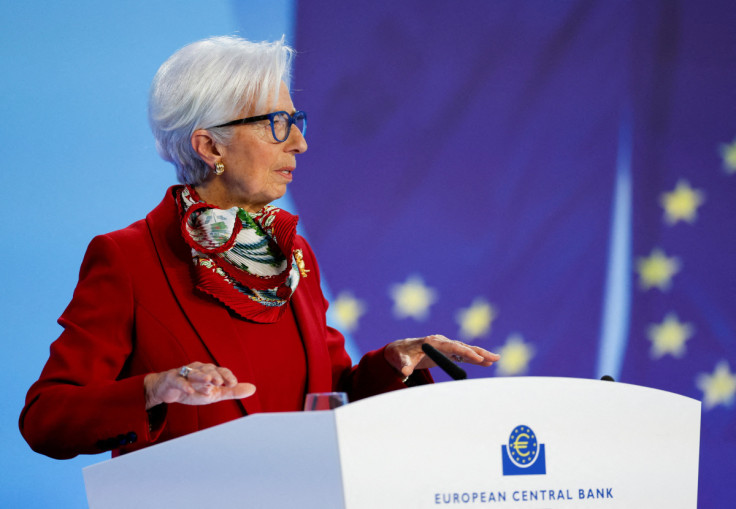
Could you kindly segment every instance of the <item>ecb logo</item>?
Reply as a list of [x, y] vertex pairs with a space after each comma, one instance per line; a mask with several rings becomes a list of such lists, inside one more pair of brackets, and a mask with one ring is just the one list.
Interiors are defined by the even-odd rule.
[[545, 445], [539, 443], [535, 434], [530, 427], [523, 425], [519, 425], [514, 428], [509, 437], [508, 443], [502, 446], [503, 475], [546, 475]]

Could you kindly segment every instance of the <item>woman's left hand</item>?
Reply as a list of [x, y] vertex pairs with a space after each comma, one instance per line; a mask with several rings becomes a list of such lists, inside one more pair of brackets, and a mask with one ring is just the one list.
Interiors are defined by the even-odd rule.
[[480, 347], [468, 345], [458, 341], [451, 340], [441, 335], [432, 335], [427, 337], [398, 340], [387, 345], [384, 351], [385, 358], [391, 365], [405, 377], [410, 376], [415, 369], [424, 369], [437, 366], [422, 350], [422, 344], [426, 342], [454, 361], [484, 366], [489, 366], [500, 359], [499, 355], [488, 351]]

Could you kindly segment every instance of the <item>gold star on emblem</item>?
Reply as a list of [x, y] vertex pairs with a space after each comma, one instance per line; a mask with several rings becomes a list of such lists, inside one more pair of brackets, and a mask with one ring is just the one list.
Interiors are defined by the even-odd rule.
[[535, 354], [533, 346], [524, 342], [523, 337], [519, 334], [512, 334], [507, 338], [506, 343], [497, 351], [502, 358], [496, 363], [497, 369], [497, 373], [502, 376], [510, 376], [523, 374], [528, 371], [529, 363]]
[[411, 317], [417, 320], [425, 320], [429, 315], [429, 307], [437, 301], [437, 292], [431, 288], [425, 285], [421, 277], [417, 276], [410, 276], [405, 283], [391, 285], [390, 294], [394, 301], [393, 313], [399, 319], [407, 317]]
[[664, 209], [665, 219], [668, 224], [673, 225], [680, 220], [686, 221], [693, 224], [697, 216], [697, 208], [705, 202], [705, 194], [701, 191], [692, 188], [686, 180], [678, 180], [674, 191], [662, 193], [660, 199], [660, 203]]
[[636, 264], [640, 278], [639, 283], [642, 290], [648, 290], [649, 288], [656, 287], [663, 291], [667, 291], [671, 286], [673, 276], [680, 271], [681, 266], [679, 260], [675, 257], [668, 257], [661, 249], [655, 248], [648, 257], [639, 257]]
[[699, 374], [696, 379], [696, 386], [704, 392], [703, 403], [706, 411], [718, 405], [723, 405], [729, 407], [733, 404], [736, 393], [736, 374], [730, 372], [730, 368], [728, 362], [724, 359], [717, 364], [712, 374], [706, 373]]
[[736, 173], [736, 138], [734, 141], [729, 144], [722, 144], [720, 148], [722, 159], [723, 157], [723, 166], [726, 172], [730, 174]]
[[648, 327], [647, 335], [652, 344], [651, 355], [654, 359], [658, 359], [669, 353], [676, 357], [681, 357], [685, 352], [685, 342], [693, 336], [694, 332], [694, 327], [686, 323], [681, 323], [675, 313], [668, 313], [661, 324], [653, 324]]
[[487, 335], [490, 331], [492, 321], [497, 317], [496, 309], [483, 298], [477, 298], [471, 303], [470, 307], [459, 310], [456, 315], [456, 319], [460, 327], [459, 335], [466, 340], [472, 340]]
[[349, 332], [355, 331], [358, 327], [358, 322], [361, 316], [365, 313], [366, 308], [362, 300], [357, 299], [349, 292], [341, 292], [333, 302], [331, 308], [334, 317], [338, 327], [342, 328]]

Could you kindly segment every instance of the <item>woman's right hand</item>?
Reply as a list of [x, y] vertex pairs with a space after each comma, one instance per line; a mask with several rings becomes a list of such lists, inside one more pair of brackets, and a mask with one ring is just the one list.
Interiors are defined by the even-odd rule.
[[144, 384], [146, 399], [146, 410], [163, 403], [179, 403], [191, 405], [205, 405], [224, 400], [245, 398], [254, 394], [256, 389], [254, 385], [249, 383], [238, 383], [237, 379], [229, 369], [199, 362], [187, 364], [189, 370], [186, 377], [179, 374], [182, 368], [172, 369], [164, 372], [147, 374], [144, 380]]

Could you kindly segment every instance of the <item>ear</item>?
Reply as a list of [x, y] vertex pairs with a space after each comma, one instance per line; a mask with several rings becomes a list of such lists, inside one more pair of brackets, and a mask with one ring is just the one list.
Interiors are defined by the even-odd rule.
[[204, 129], [198, 129], [191, 135], [191, 143], [193, 148], [204, 162], [211, 168], [222, 158], [218, 145], [210, 133]]

